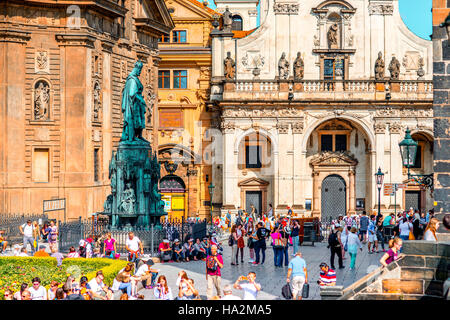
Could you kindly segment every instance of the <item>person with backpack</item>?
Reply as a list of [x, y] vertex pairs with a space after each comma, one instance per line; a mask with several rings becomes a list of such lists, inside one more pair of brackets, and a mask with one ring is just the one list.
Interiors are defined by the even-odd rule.
[[361, 242], [366, 243], [367, 239], [367, 234], [369, 223], [369, 219], [367, 216], [366, 210], [362, 212], [362, 216], [360, 219], [360, 223], [359, 236]]
[[223, 257], [219, 254], [218, 254], [216, 245], [211, 245], [211, 255], [207, 256], [206, 261], [206, 270], [207, 292], [207, 299], [211, 299], [213, 296], [213, 288], [215, 287], [217, 294], [217, 296], [221, 297], [221, 268], [223, 268]]
[[267, 230], [264, 226], [262, 222], [257, 223], [257, 227], [256, 236], [257, 240], [255, 243], [255, 247], [256, 261], [252, 263], [257, 266], [260, 262], [260, 253], [262, 253], [262, 257], [261, 264], [264, 264], [265, 260], [266, 240], [266, 239], [269, 235], [269, 230]]
[[340, 236], [340, 232], [339, 230], [340, 226], [336, 225], [335, 224], [332, 231], [329, 236], [328, 240], [328, 244], [327, 248], [329, 248], [331, 252], [330, 260], [331, 268], [335, 270], [334, 263], [335, 253], [338, 257], [339, 267], [339, 269], [343, 269], [344, 268], [343, 264], [342, 255], [342, 245]]

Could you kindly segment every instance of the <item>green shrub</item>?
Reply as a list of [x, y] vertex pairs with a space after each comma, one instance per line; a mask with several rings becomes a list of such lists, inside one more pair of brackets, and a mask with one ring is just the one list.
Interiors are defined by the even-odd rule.
[[35, 277], [39, 277], [42, 285], [48, 289], [52, 280], [54, 280], [60, 283], [64, 283], [69, 275], [75, 276], [78, 281], [81, 276], [85, 276], [90, 280], [95, 277], [96, 271], [103, 270], [105, 284], [111, 286], [114, 278], [121, 269], [125, 267], [128, 261], [99, 258], [86, 259], [84, 258], [65, 258], [61, 266], [57, 268], [57, 262], [55, 258], [47, 257], [43, 258], [29, 257], [0, 257], [0, 297], [3, 297], [4, 290], [9, 289], [16, 292], [20, 289], [21, 284], [25, 282], [31, 285], [31, 280]]

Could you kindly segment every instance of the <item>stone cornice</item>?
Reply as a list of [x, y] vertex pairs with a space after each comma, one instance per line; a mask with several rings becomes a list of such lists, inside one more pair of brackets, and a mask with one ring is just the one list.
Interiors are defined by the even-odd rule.
[[56, 39], [59, 43], [60, 46], [74, 46], [89, 47], [94, 48], [94, 43], [96, 39], [95, 37], [87, 34], [64, 34], [60, 33], [55, 35]]
[[26, 31], [16, 29], [4, 28], [0, 28], [0, 42], [25, 43], [23, 44], [26, 44], [31, 38], [31, 33]]

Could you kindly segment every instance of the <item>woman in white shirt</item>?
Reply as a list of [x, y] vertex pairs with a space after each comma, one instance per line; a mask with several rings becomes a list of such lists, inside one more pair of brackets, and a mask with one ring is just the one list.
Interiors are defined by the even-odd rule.
[[431, 219], [427, 227], [426, 228], [424, 235], [424, 240], [429, 241], [437, 241], [436, 232], [439, 226], [439, 220], [436, 218], [431, 218]]
[[403, 240], [409, 240], [409, 235], [411, 231], [412, 233], [413, 227], [413, 226], [409, 219], [405, 217], [400, 223], [399, 225], [400, 237]]
[[340, 228], [341, 234], [340, 236], [341, 242], [342, 258], [344, 261], [345, 257], [345, 246], [349, 232], [348, 228], [344, 224], [344, 227], [340, 227], [339, 230]]
[[351, 257], [350, 270], [354, 270], [356, 259], [358, 246], [361, 251], [362, 251], [362, 245], [357, 234], [356, 235], [357, 229], [354, 227], [352, 227], [347, 237], [347, 241], [348, 251]]
[[154, 289], [154, 296], [159, 300], [173, 300], [171, 289], [168, 287], [166, 278], [163, 274], [158, 278], [156, 287]]

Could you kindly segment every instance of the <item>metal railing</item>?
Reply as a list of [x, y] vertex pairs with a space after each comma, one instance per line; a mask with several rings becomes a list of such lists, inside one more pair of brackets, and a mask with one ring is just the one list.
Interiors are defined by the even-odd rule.
[[[103, 248], [103, 240], [105, 239], [106, 233], [110, 232], [112, 237], [116, 240], [116, 245], [117, 253], [122, 254], [126, 254], [126, 241], [128, 237], [128, 230], [110, 230], [108, 221], [98, 221], [94, 223], [92, 220], [82, 220], [81, 217], [78, 221], [64, 222], [59, 221], [58, 225], [59, 235], [58, 239], [59, 247], [59, 251], [63, 253], [68, 252], [71, 246], [78, 250], [80, 240], [90, 237], [94, 240], [94, 247]], [[187, 221], [183, 219], [170, 219], [161, 222], [158, 226], [151, 225], [149, 230], [139, 229], [133, 231], [134, 235], [141, 240], [145, 254], [155, 255], [158, 251], [159, 245], [165, 237], [170, 241], [178, 239], [182, 242], [186, 242], [188, 238], [201, 239], [207, 235], [207, 224], [206, 220], [200, 221]]]
[[20, 232], [19, 227], [24, 224], [29, 220], [39, 222], [37, 223], [41, 222], [40, 229], [43, 224], [49, 220], [48, 215], [46, 214], [40, 214], [26, 213], [28, 214], [20, 213], [0, 213], [0, 230], [4, 232], [4, 236], [8, 242], [9, 245], [12, 246], [16, 244], [22, 244], [23, 240], [23, 236]]

